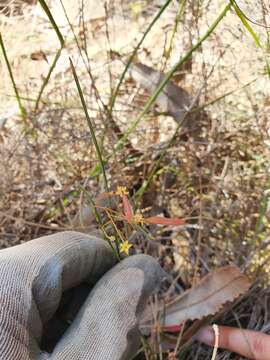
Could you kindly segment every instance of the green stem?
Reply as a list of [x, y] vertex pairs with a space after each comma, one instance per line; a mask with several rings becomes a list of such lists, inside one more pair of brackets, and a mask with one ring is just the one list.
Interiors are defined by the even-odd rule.
[[174, 39], [177, 32], [179, 22], [184, 12], [186, 1], [187, 0], [182, 0], [179, 6], [179, 8], [176, 17], [174, 26], [171, 37], [168, 49], [165, 53], [167, 59], [169, 58], [172, 50], [173, 44]]
[[39, 110], [38, 109], [42, 94], [50, 79], [52, 73], [55, 67], [60, 56], [62, 51], [62, 46], [57, 52], [52, 64], [46, 77], [42, 84], [41, 88], [40, 88], [38, 96], [35, 103], [35, 111]]
[[114, 107], [117, 96], [119, 92], [120, 87], [128, 70], [129, 67], [133, 60], [136, 55], [139, 48], [143, 42], [145, 38], [150, 31], [153, 26], [165, 10], [172, 0], [167, 0], [163, 6], [161, 8], [147, 28], [142, 37], [136, 46], [130, 57], [120, 78], [112, 97], [110, 105], [108, 112], [111, 117], [112, 115], [113, 107]]
[[60, 43], [60, 48], [57, 52], [52, 64], [46, 77], [40, 89], [35, 105], [35, 112], [36, 110], [37, 112], [40, 101], [42, 95], [44, 90], [48, 83], [51, 75], [54, 69], [61, 54], [63, 48], [65, 44], [64, 39], [52, 15], [49, 8], [44, 0], [39, 0], [39, 2], [44, 11], [49, 19], [50, 22], [52, 26], [55, 31]]
[[45, 1], [43, 0], [39, 0], [40, 4], [41, 5], [43, 9], [50, 21], [55, 31], [60, 42], [62, 48], [64, 45], [64, 39], [53, 17]]
[[[166, 85], [173, 75], [175, 71], [189, 59], [194, 51], [198, 49], [201, 45], [210, 35], [215, 29], [231, 8], [231, 4], [229, 2], [217, 18], [202, 37], [186, 54], [186, 55], [179, 60], [168, 73], [160, 83], [152, 96], [148, 100], [145, 105], [142, 112], [139, 115], [131, 124], [126, 131], [122, 138], [117, 142], [115, 147], [112, 153], [107, 157], [106, 162], [114, 155], [115, 155], [118, 150], [122, 149], [125, 143], [129, 136], [135, 129], [153, 104], [160, 93]], [[90, 175], [95, 176], [100, 173], [101, 170], [99, 164], [92, 170]], [[179, 126], [176, 128], [179, 129]]]
[[20, 96], [14, 79], [11, 67], [5, 48], [1, 32], [0, 35], [0, 44], [4, 57], [9, 74], [13, 87], [18, 105], [21, 113], [22, 118], [24, 123], [26, 122], [26, 111], [23, 105], [22, 105]]
[[94, 144], [101, 168], [104, 180], [105, 188], [108, 193], [109, 191], [108, 184], [106, 175], [105, 170], [104, 164], [99, 146], [96, 138], [95, 133], [90, 117], [88, 113], [87, 107], [83, 94], [76, 71], [73, 64], [71, 59], [69, 59], [74, 79], [75, 79], [76, 84], [79, 95], [84, 111], [88, 125]]
[[117, 143], [114, 152], [122, 148], [129, 136], [135, 129], [144, 116], [149, 110], [161, 92], [173, 75], [177, 69], [187, 61], [191, 57], [192, 53], [200, 47], [203, 42], [207, 39], [227, 13], [231, 7], [231, 4], [228, 4], [207, 31], [197, 43], [187, 52], [185, 56], [178, 61], [167, 74], [164, 78], [160, 83], [152, 96], [148, 100], [145, 105], [142, 112], [139, 115], [132, 123], [128, 128], [123, 136]]

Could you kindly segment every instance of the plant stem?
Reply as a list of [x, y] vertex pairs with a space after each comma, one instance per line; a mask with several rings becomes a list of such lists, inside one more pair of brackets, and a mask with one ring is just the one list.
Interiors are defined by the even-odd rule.
[[88, 113], [87, 107], [83, 94], [76, 71], [73, 64], [71, 59], [69, 59], [73, 75], [73, 76], [75, 80], [79, 95], [84, 111], [88, 125], [94, 144], [98, 158], [99, 162], [99, 164], [101, 167], [105, 186], [106, 192], [109, 192], [108, 184], [106, 175], [105, 170], [104, 164], [101, 153], [95, 134], [94, 128], [91, 121], [90, 117]]
[[112, 97], [108, 113], [111, 117], [112, 115], [113, 107], [114, 107], [117, 96], [121, 85], [127, 72], [129, 67], [133, 60], [136, 55], [139, 48], [143, 42], [145, 38], [150, 31], [153, 26], [165, 10], [172, 0], [167, 0], [156, 15], [144, 33], [142, 37], [136, 46], [130, 57], [120, 78]]
[[21, 113], [22, 118], [24, 123], [26, 122], [26, 111], [23, 105], [22, 105], [20, 96], [14, 79], [11, 67], [5, 48], [1, 32], [0, 34], [0, 46], [2, 50], [6, 64], [9, 74], [13, 87], [18, 105]]

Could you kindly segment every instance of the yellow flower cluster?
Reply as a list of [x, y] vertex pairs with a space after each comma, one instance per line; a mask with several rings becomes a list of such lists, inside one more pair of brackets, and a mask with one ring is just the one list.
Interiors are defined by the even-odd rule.
[[138, 213], [134, 215], [132, 219], [132, 222], [139, 225], [143, 225], [145, 221], [144, 220], [143, 216], [140, 214]]
[[116, 191], [115, 194], [121, 197], [125, 196], [123, 195], [128, 195], [128, 191], [127, 191], [126, 187], [122, 186], [118, 186]]

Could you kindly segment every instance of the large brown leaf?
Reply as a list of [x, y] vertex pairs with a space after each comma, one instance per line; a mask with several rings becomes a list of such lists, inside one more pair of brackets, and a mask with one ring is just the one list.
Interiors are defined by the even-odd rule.
[[[194, 287], [181, 295], [165, 306], [165, 310], [160, 322], [165, 328], [165, 329], [170, 331], [170, 326], [173, 332], [176, 326], [182, 323], [186, 320], [191, 320], [200, 319], [204, 317], [218, 312], [226, 302], [230, 302], [248, 290], [250, 286], [250, 281], [237, 267], [232, 265], [220, 268], [212, 272], [205, 277]], [[149, 313], [144, 318], [143, 323], [146, 324], [149, 319]]]

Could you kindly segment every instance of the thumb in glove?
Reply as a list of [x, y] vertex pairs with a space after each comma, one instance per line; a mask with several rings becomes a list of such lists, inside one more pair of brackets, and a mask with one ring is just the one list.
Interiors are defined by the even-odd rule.
[[[164, 275], [162, 270], [153, 258], [145, 255], [138, 255], [127, 258], [115, 266], [102, 277], [105, 272], [115, 264], [115, 259], [111, 249], [107, 243], [100, 239], [75, 232], [65, 232], [41, 238], [13, 248], [2, 250], [0, 254], [0, 359], [69, 359], [73, 360], [80, 359], [130, 359], [131, 354], [136, 351], [138, 344], [138, 335], [137, 328], [138, 318], [151, 292], [158, 287]], [[49, 321], [57, 309], [63, 292], [78, 285], [84, 281], [93, 283], [100, 277], [71, 326], [59, 341], [51, 354], [43, 352], [39, 346], [44, 325]]]

